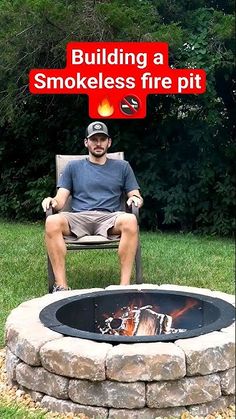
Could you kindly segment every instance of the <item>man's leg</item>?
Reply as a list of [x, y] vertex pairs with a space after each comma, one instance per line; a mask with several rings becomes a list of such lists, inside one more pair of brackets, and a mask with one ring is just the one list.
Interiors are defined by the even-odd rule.
[[67, 288], [66, 272], [65, 267], [66, 246], [64, 240], [63, 235], [70, 235], [70, 230], [68, 222], [66, 218], [61, 214], [55, 214], [47, 217], [45, 227], [45, 240], [48, 253], [52, 266], [55, 278], [56, 285], [61, 286]]
[[121, 272], [121, 276], [120, 285], [129, 285], [134, 260], [137, 248], [138, 238], [138, 228], [136, 216], [132, 214], [122, 214], [117, 216], [114, 227], [109, 230], [109, 234], [117, 234], [121, 235], [121, 237], [118, 252], [120, 258]]

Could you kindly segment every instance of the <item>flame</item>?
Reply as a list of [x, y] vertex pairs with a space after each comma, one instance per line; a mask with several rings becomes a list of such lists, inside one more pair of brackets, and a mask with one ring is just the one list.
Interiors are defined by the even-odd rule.
[[[102, 317], [110, 318], [108, 317], [113, 317], [113, 319], [122, 319], [123, 323], [122, 327], [118, 332], [120, 336], [134, 336], [137, 330], [137, 322], [136, 313], [138, 309], [145, 309], [148, 305], [144, 306], [142, 300], [129, 302], [127, 306], [118, 308], [115, 312], [110, 314], [104, 313]], [[164, 309], [157, 305], [150, 305], [151, 308], [159, 317], [165, 315], [169, 317], [174, 320], [182, 316], [189, 310], [198, 305], [198, 301], [188, 297], [183, 307], [175, 309], [171, 312], [167, 311], [164, 315]], [[140, 335], [142, 334], [147, 335], [153, 335], [153, 326], [155, 326], [152, 319], [147, 317], [147, 319], [143, 319]], [[138, 323], [138, 328], [140, 327], [140, 323]], [[158, 313], [161, 309], [162, 313]], [[161, 333], [166, 333], [162, 331]], [[178, 329], [175, 330], [178, 331]], [[145, 331], [145, 333], [142, 332]]]
[[[134, 329], [135, 325], [134, 316], [133, 310], [135, 309], [135, 304], [134, 302], [129, 304], [126, 308], [128, 310], [129, 314], [129, 319], [128, 317], [125, 321], [125, 328], [121, 333], [122, 335], [127, 336], [132, 336], [133, 334]], [[126, 310], [123, 309], [125, 308], [120, 308], [122, 309], [118, 309], [115, 314], [115, 319], [116, 317], [118, 318], [122, 317], [122, 316]]]
[[100, 116], [107, 117], [111, 116], [114, 112], [114, 108], [106, 98], [105, 99], [104, 98], [100, 104], [99, 103], [98, 109], [97, 109]]
[[134, 319], [134, 317], [127, 319], [126, 324], [125, 330], [123, 331], [123, 335], [128, 336], [133, 336], [135, 324]]
[[197, 301], [192, 299], [188, 299], [186, 302], [186, 305], [182, 308], [175, 310], [169, 314], [173, 319], [175, 319], [181, 316], [187, 311], [192, 308], [196, 306], [198, 303]]

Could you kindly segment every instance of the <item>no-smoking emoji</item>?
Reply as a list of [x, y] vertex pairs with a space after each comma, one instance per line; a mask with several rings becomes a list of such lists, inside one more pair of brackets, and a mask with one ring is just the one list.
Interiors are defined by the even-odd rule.
[[135, 96], [132, 96], [131, 95], [123, 97], [120, 103], [120, 109], [123, 114], [128, 115], [134, 115], [140, 108], [140, 103], [139, 99]]

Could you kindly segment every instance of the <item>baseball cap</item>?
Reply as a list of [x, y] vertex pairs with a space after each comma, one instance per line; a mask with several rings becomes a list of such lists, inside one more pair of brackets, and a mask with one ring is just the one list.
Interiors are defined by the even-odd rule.
[[86, 137], [89, 138], [93, 135], [98, 134], [103, 134], [109, 137], [108, 130], [107, 126], [102, 122], [98, 121], [94, 121], [96, 122], [93, 122], [87, 127], [86, 132]]

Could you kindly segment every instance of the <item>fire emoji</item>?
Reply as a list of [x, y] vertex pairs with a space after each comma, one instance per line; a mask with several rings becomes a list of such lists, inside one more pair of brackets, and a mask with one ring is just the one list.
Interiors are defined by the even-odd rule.
[[110, 104], [109, 100], [105, 98], [102, 101], [99, 105], [97, 110], [99, 115], [104, 117], [108, 117], [112, 115], [114, 112], [114, 107]]

